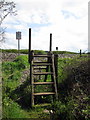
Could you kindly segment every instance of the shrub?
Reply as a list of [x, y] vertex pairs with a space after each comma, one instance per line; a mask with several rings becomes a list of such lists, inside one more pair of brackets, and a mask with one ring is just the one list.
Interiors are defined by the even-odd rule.
[[53, 120], [57, 120], [55, 119], [60, 120], [58, 119], [65, 120], [76, 120], [74, 119], [73, 110], [73, 104], [67, 104], [60, 101], [55, 101], [55, 102], [51, 104], [51, 106], [47, 109], [51, 109], [53, 111], [52, 116], [53, 116]]
[[13, 61], [16, 62], [19, 70], [22, 69], [24, 69], [28, 67], [29, 65], [28, 60], [28, 56], [24, 55], [20, 55], [22, 56], [19, 56]]
[[[63, 71], [62, 69], [62, 73], [61, 75], [65, 74], [63, 75], [65, 76], [59, 76], [59, 80], [61, 81], [58, 86], [59, 86], [59, 97], [61, 101], [65, 102], [65, 103], [67, 106], [68, 111], [70, 111], [69, 109], [72, 108], [69, 106], [72, 106], [73, 110], [72, 109], [73, 113], [72, 113], [73, 115], [75, 120], [81, 119], [84, 120], [89, 120], [90, 118], [90, 108], [87, 106], [90, 106], [90, 101], [89, 103], [90, 97], [89, 99], [90, 91], [90, 83], [89, 78], [90, 80], [90, 75], [88, 69], [88, 58], [78, 58], [76, 59], [72, 59], [70, 63], [68, 61], [68, 64], [64, 66]], [[68, 116], [70, 116], [70, 112], [69, 112]], [[72, 105], [70, 103], [71, 101]], [[72, 99], [69, 99], [70, 98]], [[72, 102], [73, 101], [75, 102]]]
[[26, 118], [26, 115], [19, 105], [10, 99], [8, 98], [10, 97], [7, 97], [3, 98], [3, 118], [9, 118], [7, 119], [14, 118]]

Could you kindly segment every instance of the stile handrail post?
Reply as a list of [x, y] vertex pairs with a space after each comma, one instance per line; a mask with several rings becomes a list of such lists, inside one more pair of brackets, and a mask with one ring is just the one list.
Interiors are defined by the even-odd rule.
[[31, 59], [31, 28], [29, 28], [29, 52], [28, 50], [29, 54], [28, 52], [29, 63], [30, 63]]
[[82, 53], [81, 50], [80, 48], [80, 50], [80, 58]]
[[54, 61], [55, 71], [56, 79], [57, 89], [58, 87], [58, 54], [54, 54]]
[[52, 51], [52, 33], [50, 33], [50, 47], [49, 51]]

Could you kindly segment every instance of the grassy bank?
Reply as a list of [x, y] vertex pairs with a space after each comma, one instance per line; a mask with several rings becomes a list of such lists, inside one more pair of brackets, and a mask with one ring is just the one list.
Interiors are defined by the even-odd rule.
[[[39, 106], [39, 105], [35, 107], [32, 110], [30, 107], [30, 99], [31, 87], [29, 82], [29, 78], [27, 78], [25, 82], [21, 85], [20, 84], [19, 85], [22, 74], [22, 72], [29, 68], [28, 59], [27, 55], [19, 56], [12, 62], [4, 62], [2, 63], [3, 81], [3, 118], [33, 118], [31, 119], [37, 118], [37, 120], [50, 120], [50, 114], [43, 111], [46, 109], [50, 110], [52, 109], [54, 113], [52, 114], [53, 118], [53, 119], [57, 119], [61, 118], [63, 120], [79, 120], [80, 118], [84, 120], [89, 120], [90, 112], [90, 102], [89, 104], [90, 98], [90, 89], [89, 91], [90, 82], [88, 78], [90, 78], [89, 74], [88, 73], [88, 58], [84, 56], [85, 57], [63, 58], [59, 58], [58, 61], [58, 91], [59, 101], [56, 101], [50, 105], [47, 105], [43, 107]], [[38, 101], [35, 103], [38, 103], [42, 101], [51, 101], [52, 98], [50, 97], [42, 97], [44, 98], [39, 97], [35, 100]], [[39, 87], [41, 88], [37, 88], [37, 90], [43, 90], [43, 87]]]
[[[54, 54], [78, 54], [76, 52], [64, 51], [53, 51]], [[2, 52], [13, 53], [18, 53], [18, 50], [16, 49], [2, 49]], [[39, 50], [34, 50], [34, 53], [37, 54], [45, 54], [49, 51]], [[28, 54], [28, 49], [23, 49], [19, 50], [20, 53], [24, 54]]]
[[90, 83], [90, 78], [89, 69], [90, 59], [87, 57], [82, 57], [84, 56], [72, 59], [59, 59], [59, 65], [58, 70], [59, 74], [58, 79], [58, 85], [59, 101], [56, 101], [52, 104], [50, 110], [51, 108], [54, 112], [54, 118], [55, 120], [60, 118], [62, 120], [89, 120], [90, 118], [90, 87], [89, 89]]

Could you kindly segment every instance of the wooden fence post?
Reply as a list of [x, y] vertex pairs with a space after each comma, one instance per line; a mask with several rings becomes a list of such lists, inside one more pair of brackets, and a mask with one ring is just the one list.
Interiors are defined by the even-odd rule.
[[80, 51], [80, 58], [81, 56], [82, 52], [81, 54], [81, 48]]
[[50, 32], [50, 47], [49, 51], [52, 51], [52, 34]]
[[55, 70], [56, 79], [57, 89], [58, 87], [58, 54], [55, 54], [54, 56], [54, 60]]
[[31, 28], [29, 28], [29, 46], [28, 57], [28, 61], [30, 64], [31, 58]]

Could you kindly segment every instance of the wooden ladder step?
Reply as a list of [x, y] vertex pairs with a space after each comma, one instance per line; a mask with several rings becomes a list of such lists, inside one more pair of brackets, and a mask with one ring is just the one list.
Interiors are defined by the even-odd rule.
[[43, 92], [41, 93], [33, 93], [33, 95], [36, 95], [34, 96], [39, 95], [54, 95], [56, 93], [54, 92]]
[[53, 65], [51, 63], [33, 63], [32, 66], [46, 66]]
[[34, 62], [34, 64], [38, 64], [42, 63], [40, 64], [44, 63], [45, 64], [50, 62], [45, 61], [47, 62], [43, 61], [36, 61], [38, 62]]
[[48, 67], [35, 67], [32, 69], [37, 70], [35, 69], [43, 70], [41, 69], [46, 69]]
[[54, 84], [54, 82], [35, 82], [32, 84], [37, 85], [45, 85]]
[[33, 55], [33, 57], [51, 57], [51, 55], [50, 55], [44, 54], [46, 55]]
[[33, 75], [52, 75], [54, 73], [50, 72], [35, 72], [37, 73], [33, 73]]

